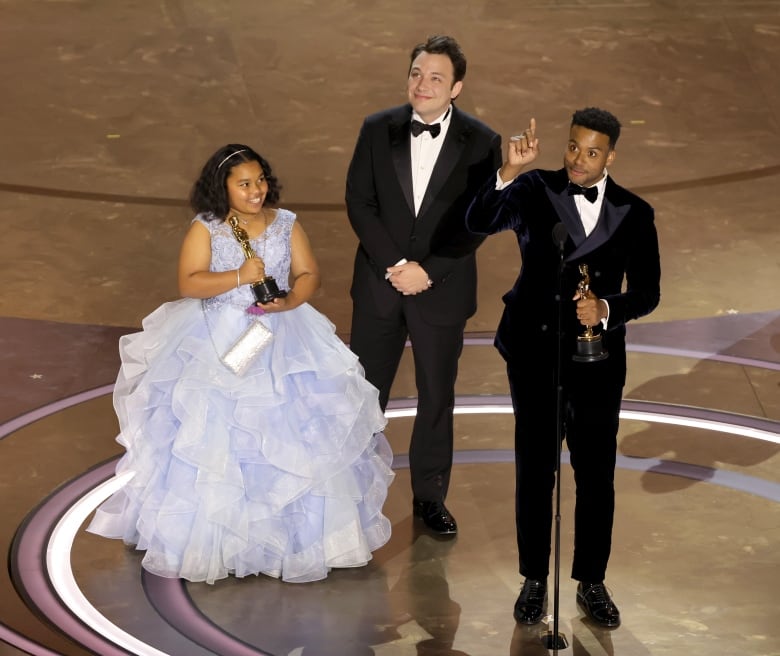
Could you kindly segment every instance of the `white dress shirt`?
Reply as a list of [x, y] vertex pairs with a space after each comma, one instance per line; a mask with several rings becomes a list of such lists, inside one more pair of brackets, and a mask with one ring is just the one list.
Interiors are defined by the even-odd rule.
[[[415, 210], [415, 215], [418, 213], [435, 165], [439, 155], [449, 127], [451, 115], [450, 107], [444, 113], [430, 124], [440, 123], [442, 129], [435, 139], [428, 131], [423, 131], [417, 136], [411, 135], [411, 165], [413, 188], [413, 194]], [[425, 123], [417, 113], [413, 111], [412, 119]]]
[[592, 203], [586, 199], [584, 195], [578, 194], [573, 196], [586, 236], [589, 236], [596, 226], [601, 211], [607, 179], [607, 171], [605, 168], [603, 177], [595, 186], [598, 190], [598, 198]]
[[[451, 105], [447, 111], [430, 124], [440, 123], [440, 132], [435, 139], [428, 131], [423, 131], [417, 136], [411, 135], [410, 143], [411, 166], [415, 217], [419, 211], [424, 196], [447, 133], [450, 124], [451, 110]], [[425, 123], [416, 111], [412, 111], [412, 119]], [[394, 264], [397, 266], [408, 263], [405, 257]], [[390, 274], [386, 274], [384, 278], [389, 279]]]

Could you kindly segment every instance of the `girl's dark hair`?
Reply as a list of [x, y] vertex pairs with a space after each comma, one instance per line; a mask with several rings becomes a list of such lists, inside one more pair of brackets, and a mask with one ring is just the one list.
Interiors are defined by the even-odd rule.
[[206, 162], [190, 193], [190, 203], [193, 210], [197, 213], [210, 213], [221, 219], [225, 218], [230, 210], [226, 181], [233, 167], [244, 162], [258, 161], [268, 184], [268, 191], [265, 198], [264, 206], [275, 206], [279, 199], [281, 190], [281, 186], [273, 173], [270, 165], [266, 160], [250, 147], [242, 144], [228, 144], [216, 151]]

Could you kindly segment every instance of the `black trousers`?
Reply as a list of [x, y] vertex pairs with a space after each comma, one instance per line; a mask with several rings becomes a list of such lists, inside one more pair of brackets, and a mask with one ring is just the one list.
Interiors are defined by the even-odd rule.
[[[562, 378], [565, 439], [569, 448], [576, 488], [574, 527], [574, 553], [571, 577], [579, 581], [600, 582], [604, 580], [610, 552], [615, 502], [614, 485], [618, 423], [623, 384], [609, 383], [602, 374], [606, 370], [603, 362], [583, 363], [566, 362]], [[549, 573], [557, 449], [556, 440], [557, 401], [554, 366], [531, 367], [523, 363], [509, 363], [508, 374], [515, 415], [516, 523], [521, 576], [544, 581]]]
[[380, 316], [357, 303], [353, 307], [350, 347], [359, 358], [368, 380], [380, 390], [379, 398], [382, 409], [386, 408], [392, 386], [404, 349], [407, 336], [411, 341], [418, 401], [409, 450], [410, 469], [412, 489], [416, 499], [430, 501], [443, 501], [447, 493], [452, 465], [454, 390], [459, 358], [462, 351], [465, 321], [446, 326], [432, 325], [423, 321], [416, 306], [410, 299], [399, 299], [390, 312]]

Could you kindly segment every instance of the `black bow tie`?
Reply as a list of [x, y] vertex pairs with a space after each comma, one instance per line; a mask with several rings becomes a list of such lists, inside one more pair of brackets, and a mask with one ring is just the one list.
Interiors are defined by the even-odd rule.
[[430, 124], [426, 124], [416, 120], [412, 120], [411, 125], [411, 132], [413, 136], [417, 137], [424, 131], [430, 132], [432, 138], [436, 138], [440, 134], [441, 128], [441, 123]]
[[598, 195], [598, 188], [595, 186], [584, 188], [571, 182], [569, 182], [567, 189], [569, 196], [573, 195], [582, 194], [590, 203], [594, 203], [597, 199]]

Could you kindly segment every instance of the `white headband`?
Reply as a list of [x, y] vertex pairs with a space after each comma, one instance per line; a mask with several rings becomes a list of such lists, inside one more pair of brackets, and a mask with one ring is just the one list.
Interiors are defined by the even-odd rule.
[[234, 152], [230, 154], [221, 161], [217, 168], [219, 170], [224, 163], [229, 159], [235, 155], [239, 154], [240, 153], [246, 152], [246, 149], [243, 149], [235, 151]]

